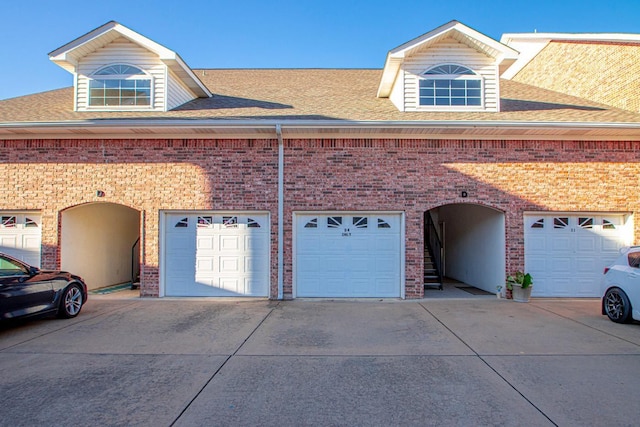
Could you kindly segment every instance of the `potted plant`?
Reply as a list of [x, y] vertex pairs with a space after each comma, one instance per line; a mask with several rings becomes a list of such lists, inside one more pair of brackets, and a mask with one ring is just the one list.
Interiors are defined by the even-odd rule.
[[517, 271], [516, 273], [507, 277], [506, 284], [507, 289], [511, 289], [513, 296], [513, 300], [517, 302], [528, 302], [531, 294], [531, 290], [533, 285], [533, 281], [532, 276], [528, 273], [524, 273], [521, 271]]

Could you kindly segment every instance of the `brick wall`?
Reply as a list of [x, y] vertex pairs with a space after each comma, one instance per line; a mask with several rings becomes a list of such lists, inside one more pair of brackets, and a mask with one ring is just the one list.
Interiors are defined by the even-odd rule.
[[[524, 261], [522, 211], [639, 211], [640, 205], [638, 188], [640, 142], [587, 142], [367, 140], [285, 140], [285, 296], [292, 294], [292, 212], [300, 210], [373, 210], [404, 211], [406, 223], [406, 298], [422, 297], [423, 212], [433, 208], [452, 203], [475, 203], [505, 211], [507, 270], [522, 268]], [[268, 140], [62, 140], [0, 141], [0, 174], [3, 178], [3, 190], [0, 194], [0, 210], [41, 209], [43, 238], [42, 263], [47, 268], [59, 267], [60, 217], [65, 209], [86, 203], [105, 202], [121, 204], [140, 211], [144, 236], [142, 295], [158, 296], [159, 228], [159, 211], [166, 209], [195, 210], [265, 210], [271, 212], [271, 296], [277, 296], [277, 142]], [[635, 220], [635, 238], [640, 236], [640, 220]], [[104, 197], [96, 197], [96, 190], [104, 190]], [[461, 191], [466, 191], [469, 197], [461, 198]]]
[[595, 42], [583, 41], [552, 41], [524, 68], [515, 76], [513, 80], [591, 100], [635, 112], [640, 112], [640, 82], [637, 77], [640, 72], [640, 43]]
[[[453, 203], [476, 203], [505, 212], [507, 271], [524, 266], [523, 211], [639, 211], [640, 203], [637, 187], [640, 168], [640, 143], [608, 142], [436, 141], [359, 140], [294, 140], [286, 142], [285, 155], [285, 294], [292, 294], [292, 212], [298, 210], [405, 210], [406, 230], [406, 298], [422, 297], [423, 212], [436, 207]], [[640, 235], [640, 229], [636, 220], [635, 237]], [[461, 197], [463, 190], [468, 194], [466, 198]]]
[[[101, 202], [117, 203], [140, 211], [144, 235], [141, 295], [158, 296], [159, 230], [159, 211], [163, 209], [268, 210], [275, 219], [277, 212], [277, 145], [268, 140], [252, 141], [168, 140], [64, 140], [60, 141], [42, 140], [38, 141], [0, 141], [0, 174], [3, 178], [4, 189], [0, 194], [0, 209], [33, 209], [42, 211], [42, 264], [44, 268], [60, 268], [60, 236], [59, 221], [63, 210], [86, 203]], [[272, 271], [276, 272], [277, 252], [272, 252]], [[276, 227], [272, 226], [272, 241], [275, 249]], [[96, 190], [104, 191], [104, 197], [97, 197]], [[275, 272], [271, 283], [276, 283]]]

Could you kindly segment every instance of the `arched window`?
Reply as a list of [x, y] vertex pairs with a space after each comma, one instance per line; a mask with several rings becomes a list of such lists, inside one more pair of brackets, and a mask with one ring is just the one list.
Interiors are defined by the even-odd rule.
[[151, 77], [140, 69], [134, 66], [123, 64], [113, 64], [105, 67], [94, 73], [91, 77], [89, 85], [89, 106], [93, 107], [130, 106], [138, 106], [147, 107], [151, 105]]
[[419, 106], [452, 106], [459, 107], [472, 106], [477, 107], [482, 106], [482, 78], [470, 69], [466, 67], [454, 64], [442, 64], [427, 70], [423, 75], [419, 82]]

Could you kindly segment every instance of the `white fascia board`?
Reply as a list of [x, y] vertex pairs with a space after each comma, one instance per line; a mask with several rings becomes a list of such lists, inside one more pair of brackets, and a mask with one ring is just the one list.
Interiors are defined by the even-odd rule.
[[74, 49], [100, 36], [111, 29], [118, 25], [116, 21], [110, 21], [105, 24], [91, 31], [56, 49], [52, 51], [48, 54], [51, 60], [64, 57], [63, 55], [67, 54]]
[[606, 42], [617, 42], [640, 43], [640, 34], [620, 33], [506, 33], [501, 37], [500, 42], [509, 46], [515, 41], [532, 41], [548, 39], [562, 41], [583, 41]]
[[274, 119], [247, 120], [229, 119], [130, 119], [100, 120], [83, 120], [52, 122], [0, 122], [0, 129], [6, 129], [53, 128], [57, 129], [72, 128], [88, 128], [96, 127], [118, 129], [178, 127], [191, 128], [238, 128], [265, 129], [280, 125], [283, 130], [295, 128], [302, 129], [311, 127], [328, 129], [367, 128], [373, 129], [380, 128], [479, 128], [546, 129], [627, 129], [640, 130], [640, 122], [532, 122], [510, 121], [429, 120], [419, 121], [382, 121], [318, 120], [282, 120]]

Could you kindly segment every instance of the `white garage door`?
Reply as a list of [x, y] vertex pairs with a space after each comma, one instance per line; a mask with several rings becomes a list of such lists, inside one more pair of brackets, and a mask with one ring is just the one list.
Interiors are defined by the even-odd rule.
[[6, 212], [0, 212], [0, 251], [23, 261], [31, 265], [39, 267], [41, 260], [40, 256], [41, 250], [41, 216], [39, 213], [23, 212]]
[[534, 281], [532, 296], [563, 297], [601, 297], [599, 286], [604, 267], [611, 263], [617, 257], [619, 248], [629, 244], [631, 229], [625, 222], [625, 215], [609, 215], [582, 213], [578, 214], [525, 214], [525, 269], [532, 274]]
[[401, 236], [402, 214], [357, 213], [311, 214], [296, 214], [296, 230], [295, 269], [296, 297], [401, 297], [401, 253], [402, 247]]
[[270, 236], [268, 214], [264, 213], [221, 214], [208, 212], [196, 213], [166, 213], [165, 218], [164, 283], [166, 296], [269, 296], [269, 242]]

